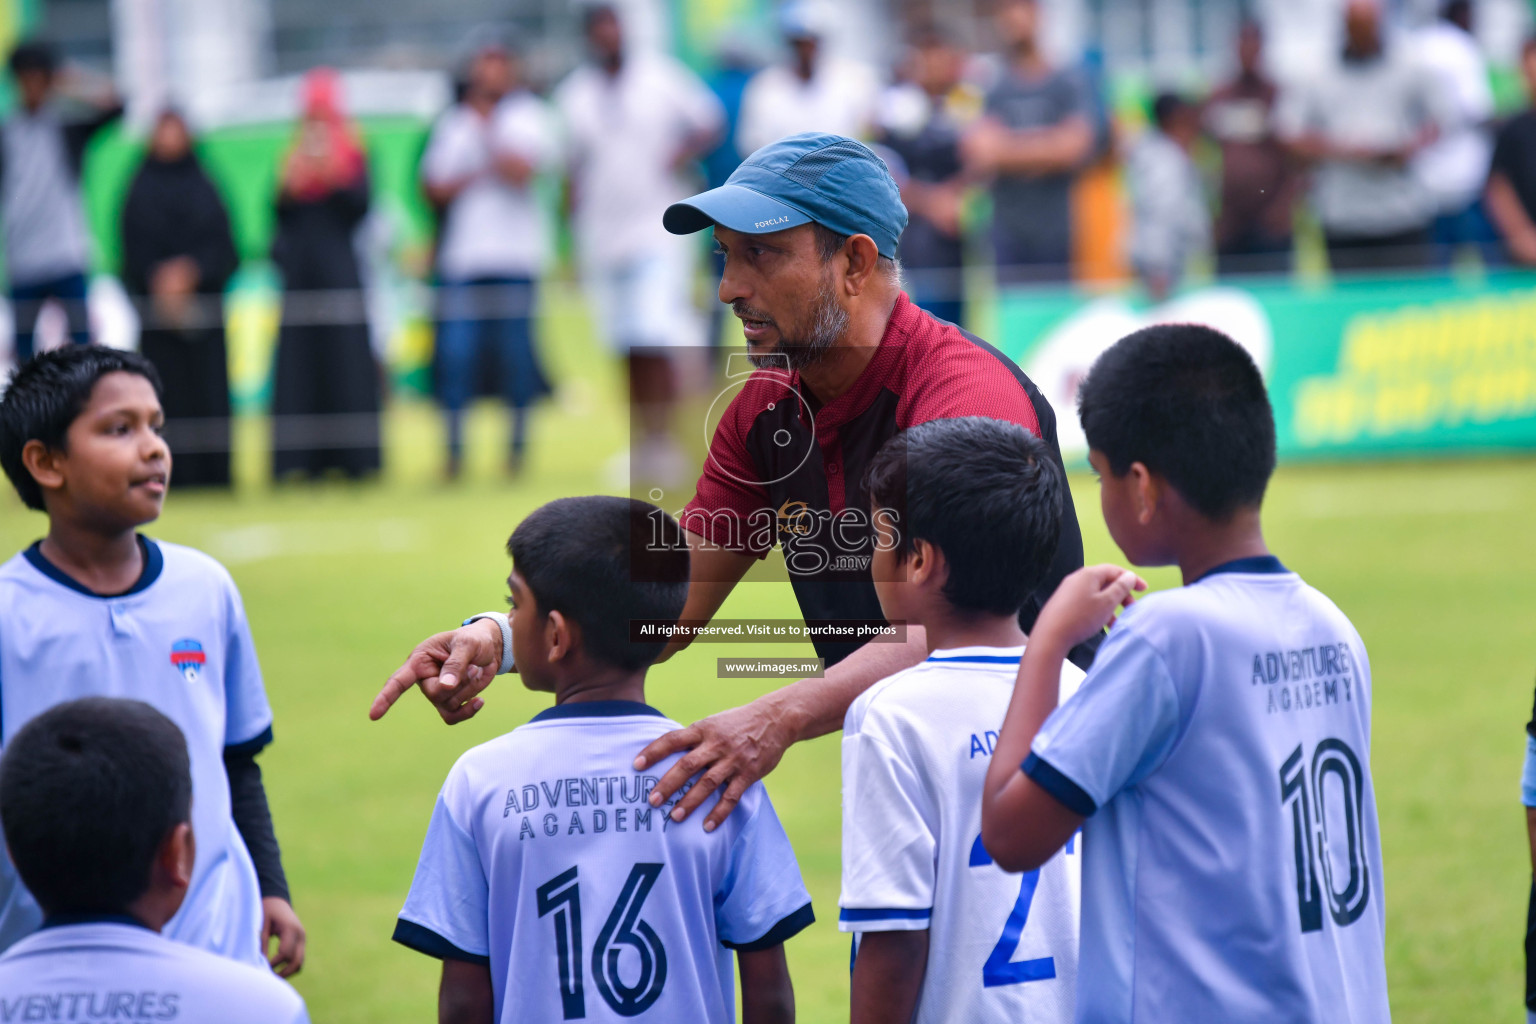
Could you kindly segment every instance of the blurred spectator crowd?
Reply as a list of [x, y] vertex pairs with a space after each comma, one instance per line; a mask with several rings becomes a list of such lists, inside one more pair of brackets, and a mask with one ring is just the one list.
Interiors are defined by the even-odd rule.
[[[783, 52], [772, 59], [727, 36], [707, 78], [667, 54], [629, 47], [619, 11], [599, 2], [582, 8], [588, 59], [541, 96], [525, 78], [523, 54], [538, 41], [482, 35], [455, 70], [455, 102], [429, 128], [416, 173], [436, 222], [433, 385], [444, 416], [449, 476], [461, 471], [464, 410], [477, 395], [494, 395], [511, 409], [507, 469], [519, 472], [528, 446], [529, 410], [553, 389], [539, 355], [539, 283], [554, 269], [561, 227], [597, 333], [626, 368], [634, 434], [630, 453], [658, 481], [688, 469], [665, 440], [679, 389], [678, 353], [720, 343], [724, 308], [700, 309], [698, 240], [666, 234], [661, 212], [702, 185], [717, 186], [756, 148], [796, 131], [831, 131], [868, 140], [892, 168], [912, 218], [899, 248], [908, 292], [936, 316], [964, 324], [977, 270], [1003, 286], [1058, 284], [1103, 276], [1092, 265], [1128, 269], [1156, 302], [1192, 279], [1290, 272], [1309, 245], [1335, 271], [1432, 271], [1466, 261], [1536, 265], [1536, 111], [1497, 117], [1489, 69], [1473, 35], [1471, 0], [1449, 0], [1431, 25], [1404, 30], [1377, 0], [1347, 0], [1340, 51], [1324, 73], [1286, 81], [1266, 64], [1263, 27], [1245, 21], [1233, 40], [1235, 73], [1202, 95], [1154, 89], [1138, 112], [1112, 108], [1101, 75], [1049, 59], [1037, 0], [997, 0], [987, 50], [970, 49], [941, 17], [912, 18], [901, 54], [885, 69], [849, 61], [835, 44], [830, 4], [790, 0], [774, 12]], [[379, 416], [385, 381], [365, 326], [365, 277], [353, 239], [371, 204], [369, 156], [336, 73], [319, 69], [305, 79], [299, 120], [277, 173], [271, 258], [285, 289], [272, 386], [274, 476], [368, 476], [380, 468]], [[172, 107], [158, 113], [120, 213], [122, 280], [140, 316], [140, 346], [161, 371], [179, 484], [228, 485], [230, 393], [222, 295], [239, 265], [225, 197], [201, 164], [187, 118]], [[110, 84], [62, 65], [46, 43], [26, 42], [10, 55], [18, 103], [0, 130], [0, 215], [18, 361], [31, 354], [40, 309], [62, 308], [71, 340], [89, 338], [85, 304], [90, 252], [80, 181], [87, 139], [123, 112]], [[1521, 72], [1536, 96], [1536, 41], [1524, 46]]]

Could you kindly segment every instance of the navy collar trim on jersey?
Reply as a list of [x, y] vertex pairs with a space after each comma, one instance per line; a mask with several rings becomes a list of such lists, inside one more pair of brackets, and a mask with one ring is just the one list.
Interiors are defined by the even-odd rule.
[[1193, 582], [1197, 583], [1214, 575], [1228, 573], [1257, 574], [1281, 574], [1290, 572], [1274, 555], [1263, 555], [1236, 559], [1219, 565], [1207, 571]]
[[33, 567], [57, 583], [85, 596], [103, 599], [114, 599], [126, 597], [142, 592], [155, 583], [163, 571], [164, 559], [159, 546], [152, 540], [140, 534], [136, 537], [144, 557], [144, 561], [140, 576], [131, 587], [121, 593], [111, 594], [101, 594], [89, 589], [49, 561], [40, 551], [41, 541], [36, 542], [23, 552], [24, 556]]
[[926, 662], [951, 663], [1009, 664], [1018, 665], [1021, 660], [1021, 655], [964, 655], [940, 657], [932, 655], [925, 659]]
[[40, 930], [63, 927], [94, 924], [115, 924], [131, 926], [151, 931], [155, 931], [142, 921], [130, 914], [124, 913], [66, 913], [47, 916], [39, 926]]
[[532, 717], [531, 722], [590, 717], [597, 718], [643, 715], [658, 717], [666, 717], [661, 711], [645, 703], [625, 700], [601, 700], [597, 701], [574, 702], [553, 706]]

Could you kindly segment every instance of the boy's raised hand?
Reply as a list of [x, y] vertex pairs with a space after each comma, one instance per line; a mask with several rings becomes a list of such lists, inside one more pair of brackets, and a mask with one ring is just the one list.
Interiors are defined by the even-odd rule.
[[1031, 642], [1048, 641], [1069, 648], [1083, 642], [1113, 623], [1121, 609], [1134, 603], [1135, 593], [1147, 590], [1147, 582], [1129, 570], [1112, 564], [1101, 564], [1080, 569], [1065, 577], [1042, 610], [1030, 635]]

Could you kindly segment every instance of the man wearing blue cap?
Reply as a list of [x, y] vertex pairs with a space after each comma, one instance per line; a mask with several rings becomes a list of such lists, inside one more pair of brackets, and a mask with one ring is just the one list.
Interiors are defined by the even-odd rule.
[[[691, 581], [683, 621], [709, 621], [753, 563], [779, 541], [806, 622], [882, 621], [870, 569], [874, 538], [863, 471], [880, 447], [902, 429], [935, 419], [978, 415], [1018, 423], [1047, 442], [1059, 465], [1054, 412], [1023, 372], [993, 346], [915, 307], [901, 288], [896, 246], [908, 218], [887, 168], [868, 147], [844, 136], [805, 132], [754, 152], [723, 185], [668, 208], [663, 223], [679, 235], [711, 227], [726, 262], [718, 294], [742, 322], [749, 354], [759, 369], [741, 388], [719, 422], [694, 498], [679, 518], [691, 542]], [[697, 773], [704, 773], [673, 810], [680, 821], [717, 789], [723, 793], [704, 824], [710, 830], [724, 820], [746, 788], [775, 767], [788, 745], [838, 729], [852, 700], [876, 681], [925, 658], [924, 632], [914, 626], [901, 644], [815, 639], [816, 649], [829, 666], [823, 678], [807, 679], [659, 738], [641, 753], [642, 769], [680, 750], [689, 750], [657, 784], [658, 805]], [[406, 690], [417, 683], [450, 725], [472, 717], [483, 704], [476, 696], [507, 663], [501, 623], [491, 618], [424, 640], [376, 699], [371, 714], [377, 719]], [[1068, 494], [1060, 540], [1046, 581], [1020, 614], [1025, 631], [1061, 578], [1082, 565], [1082, 541]], [[1074, 658], [1086, 666], [1093, 653], [1085, 647]]]

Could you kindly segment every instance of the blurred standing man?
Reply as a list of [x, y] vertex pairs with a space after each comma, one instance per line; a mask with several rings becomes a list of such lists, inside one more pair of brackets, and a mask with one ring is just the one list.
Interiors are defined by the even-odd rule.
[[[721, 186], [741, 163], [744, 155], [737, 149], [736, 140], [745, 89], [760, 68], [760, 63], [744, 38], [737, 34], [722, 39], [716, 53], [716, 70], [707, 83], [722, 105], [725, 121], [725, 128], [717, 145], [704, 157], [703, 165], [707, 188]], [[707, 343], [713, 360], [718, 364], [723, 338], [726, 309], [717, 303], [709, 316]], [[717, 280], [724, 269], [724, 258], [717, 252], [711, 252], [711, 280]]]
[[[1536, 265], [1536, 108], [1528, 107], [1504, 124], [1498, 134], [1485, 194], [1485, 201], [1489, 216], [1503, 240], [1510, 258], [1523, 265]], [[1521, 67], [1530, 100], [1536, 105], [1536, 37], [1531, 37], [1522, 46]]]
[[703, 320], [693, 301], [696, 246], [663, 230], [661, 219], [668, 205], [688, 195], [682, 172], [712, 148], [721, 136], [724, 118], [719, 100], [697, 76], [669, 55], [627, 52], [619, 16], [612, 6], [588, 7], [584, 22], [592, 61], [576, 70], [558, 87], [555, 97], [568, 139], [574, 236], [588, 294], [596, 309], [599, 331], [613, 348], [628, 357], [632, 427], [644, 436], [632, 442], [634, 478], [664, 484], [685, 479], [688, 466], [666, 433], [677, 388], [668, 349], [700, 345]]
[[1131, 262], [1153, 301], [1162, 302], [1184, 277], [1190, 258], [1205, 248], [1210, 236], [1210, 222], [1202, 179], [1190, 153], [1200, 134], [1198, 108], [1174, 93], [1159, 94], [1153, 105], [1153, 124], [1132, 148], [1127, 161], [1127, 174], [1132, 200]]
[[1419, 153], [1412, 167], [1425, 189], [1435, 198], [1437, 212], [1431, 229], [1438, 262], [1448, 264], [1460, 246], [1474, 245], [1484, 252], [1495, 238], [1480, 201], [1493, 153], [1490, 124], [1496, 109], [1486, 62], [1472, 32], [1472, 6], [1469, 0], [1451, 0], [1443, 6], [1440, 19], [1414, 35], [1420, 62], [1437, 81], [1446, 119], [1438, 138]]
[[[90, 342], [86, 303], [90, 242], [80, 192], [80, 174], [86, 146], [95, 132], [122, 114], [122, 107], [108, 83], [83, 88], [80, 76], [59, 69], [58, 53], [47, 43], [31, 42], [20, 44], [10, 55], [10, 67], [16, 81], [19, 107], [0, 129], [0, 220], [3, 224], [5, 258], [16, 325], [15, 345], [18, 364], [33, 355], [35, 323], [44, 302], [59, 301], [66, 314], [72, 339], [77, 345]], [[96, 110], [92, 117], [82, 122], [65, 124], [51, 104], [56, 92], [67, 92]]]
[[823, 48], [828, 29], [828, 9], [813, 0], [792, 0], [779, 11], [779, 27], [790, 53], [790, 62], [768, 66], [753, 78], [744, 95], [736, 145], [743, 157], [776, 140], [801, 132], [820, 131], [857, 138], [866, 136], [871, 126], [879, 82], [870, 70], [860, 65], [826, 56]]
[[1298, 157], [1315, 165], [1312, 200], [1323, 229], [1333, 270], [1413, 269], [1429, 264], [1430, 224], [1435, 212], [1434, 199], [1411, 169], [1412, 159], [1435, 139], [1442, 117], [1435, 82], [1404, 47], [1390, 44], [1382, 27], [1382, 11], [1376, 0], [1350, 0], [1345, 11], [1345, 49], [1336, 67], [1283, 98], [1277, 116], [1280, 132]]
[[522, 85], [518, 59], [501, 44], [482, 47], [470, 60], [464, 97], [436, 123], [422, 161], [421, 176], [430, 201], [446, 212], [437, 257], [440, 284], [439, 389], [447, 423], [450, 478], [459, 475], [462, 458], [462, 411], [476, 392], [476, 376], [485, 351], [494, 354], [500, 392], [513, 411], [508, 470], [518, 472], [526, 452], [528, 407], [550, 389], [537, 360], [532, 335], [536, 284], [549, 259], [549, 230], [534, 188], [535, 176], [555, 163], [558, 145], [543, 104]]
[[175, 109], [162, 111], [151, 134], [148, 152], [129, 188], [121, 215], [122, 277], [128, 292], [135, 297], [141, 318], [140, 350], [161, 374], [166, 441], [176, 453], [175, 478], [177, 486], [229, 487], [231, 480], [230, 390], [222, 294], [240, 264], [224, 200], [194, 153], [188, 124]]
[[1213, 92], [1204, 109], [1204, 127], [1221, 149], [1220, 205], [1214, 233], [1218, 273], [1273, 273], [1288, 270], [1291, 257], [1294, 207], [1298, 183], [1290, 155], [1275, 132], [1274, 115], [1279, 90], [1262, 68], [1263, 34], [1257, 22], [1245, 21], [1239, 29], [1237, 48], [1239, 71], [1236, 77]]
[[1081, 74], [1051, 66], [1040, 47], [1040, 11], [1037, 0], [1002, 0], [997, 15], [998, 33], [1007, 50], [1007, 70], [986, 98], [986, 115], [964, 140], [967, 163], [977, 175], [994, 176], [994, 244], [999, 280], [1008, 283], [1067, 281], [1071, 276], [1072, 229], [1071, 192], [1074, 176], [1093, 153], [1093, 100]]
[[960, 87], [965, 53], [936, 28], [928, 27], [916, 34], [910, 54], [910, 81], [889, 89], [880, 107], [876, 140], [899, 158], [900, 168], [893, 168], [910, 219], [899, 243], [912, 301], [938, 318], [956, 324], [964, 323], [962, 204], [968, 181], [960, 154], [961, 136], [979, 111], [979, 101]]

